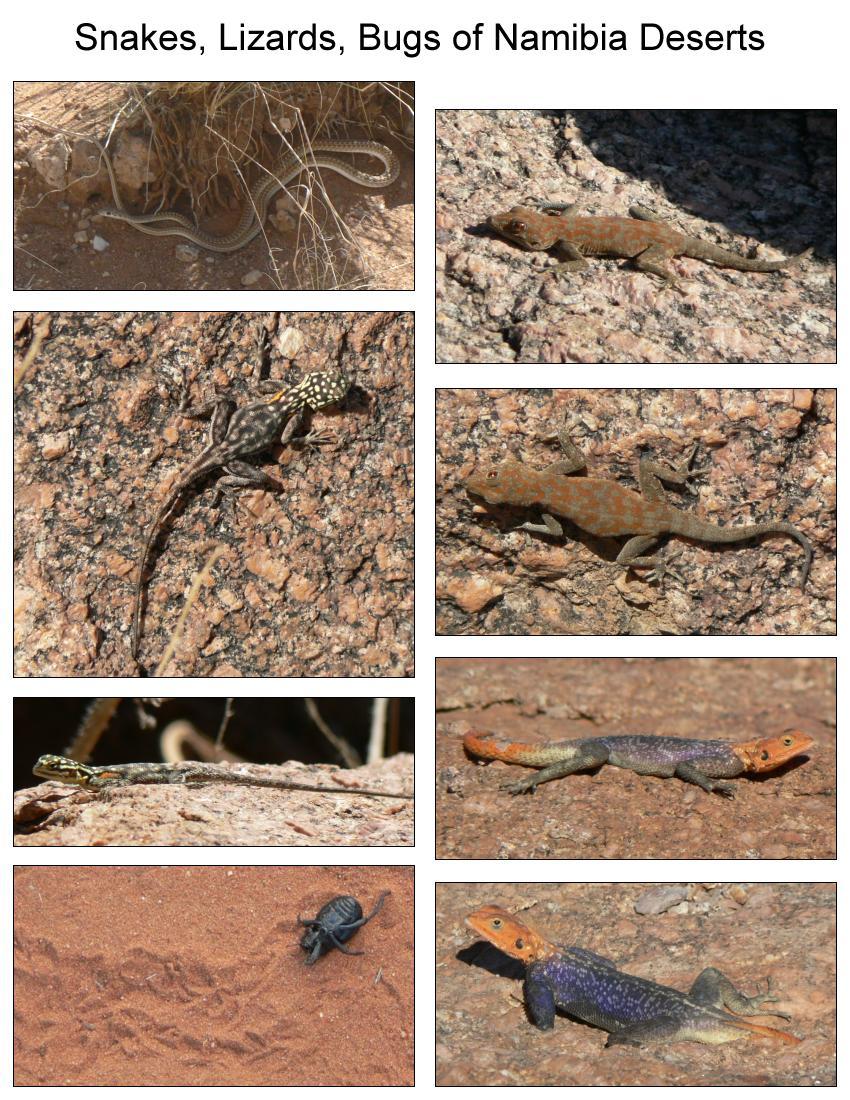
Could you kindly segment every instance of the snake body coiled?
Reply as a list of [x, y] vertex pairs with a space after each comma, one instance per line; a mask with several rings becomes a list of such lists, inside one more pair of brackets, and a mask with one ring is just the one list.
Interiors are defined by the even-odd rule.
[[[260, 233], [274, 195], [305, 169], [323, 168], [331, 170], [362, 186], [375, 189], [390, 186], [399, 175], [400, 163], [389, 146], [369, 141], [327, 141], [317, 143], [298, 151], [288, 151], [273, 172], [266, 171], [253, 185], [236, 226], [230, 233], [220, 236], [213, 235], [195, 226], [189, 218], [177, 211], [164, 211], [145, 214], [135, 214], [127, 211], [123, 204], [111, 160], [104, 146], [100, 147], [109, 177], [115, 205], [99, 212], [104, 216], [120, 220], [151, 236], [180, 236], [207, 250], [222, 253], [236, 252]], [[385, 171], [378, 175], [371, 175], [355, 168], [337, 157], [335, 153], [370, 156], [382, 161]]]

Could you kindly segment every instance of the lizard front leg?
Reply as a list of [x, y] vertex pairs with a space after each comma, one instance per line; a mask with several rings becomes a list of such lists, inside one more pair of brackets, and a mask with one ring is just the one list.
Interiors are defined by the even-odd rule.
[[657, 462], [648, 456], [640, 456], [638, 478], [641, 495], [649, 500], [666, 503], [662, 482], [683, 488], [693, 495], [697, 495], [697, 489], [689, 483], [694, 478], [709, 471], [709, 467], [694, 469], [690, 467], [698, 449], [698, 443], [694, 443], [689, 455], [674, 467]]
[[523, 987], [524, 1001], [528, 1012], [534, 1025], [541, 1030], [550, 1030], [554, 1028], [556, 1007], [554, 994], [548, 983], [539, 977], [532, 977], [526, 976]]
[[572, 243], [560, 237], [552, 247], [556, 255], [567, 257], [549, 270], [557, 274], [584, 269], [590, 266], [587, 262], [578, 248]]
[[704, 774], [695, 766], [687, 762], [683, 762], [676, 765], [674, 775], [684, 781], [693, 783], [708, 792], [716, 792], [728, 798], [734, 798], [734, 791], [730, 786], [716, 782]]

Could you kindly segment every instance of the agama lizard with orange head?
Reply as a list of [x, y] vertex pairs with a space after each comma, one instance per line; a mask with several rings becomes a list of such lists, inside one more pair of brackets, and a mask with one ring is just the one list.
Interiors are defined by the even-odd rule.
[[609, 1032], [606, 1047], [621, 1044], [639, 1045], [656, 1042], [692, 1041], [707, 1044], [719, 1044], [743, 1038], [763, 1037], [789, 1044], [801, 1042], [795, 1035], [748, 1022], [732, 1013], [748, 1016], [768, 1014], [791, 1019], [781, 1012], [763, 1013], [761, 1005], [777, 1000], [769, 992], [748, 997], [737, 990], [731, 981], [716, 968], [703, 969], [687, 993], [620, 971], [612, 961], [586, 949], [553, 944], [512, 914], [496, 906], [486, 906], [466, 916], [466, 924], [505, 954], [526, 964], [524, 987], [525, 1006], [534, 1025], [544, 1031], [554, 1028], [556, 1009]]
[[463, 736], [463, 746], [469, 754], [483, 760], [497, 760], [541, 769], [538, 773], [518, 782], [505, 785], [504, 789], [514, 794], [531, 793], [542, 783], [606, 764], [631, 770], [639, 774], [678, 778], [729, 798], [735, 797], [731, 786], [713, 781], [717, 778], [731, 778], [746, 773], [762, 773], [775, 770], [806, 751], [815, 743], [810, 736], [798, 730], [788, 730], [779, 735], [737, 743], [705, 739], [694, 739], [647, 735], [600, 735], [590, 738], [533, 744], [513, 742], [473, 728]]

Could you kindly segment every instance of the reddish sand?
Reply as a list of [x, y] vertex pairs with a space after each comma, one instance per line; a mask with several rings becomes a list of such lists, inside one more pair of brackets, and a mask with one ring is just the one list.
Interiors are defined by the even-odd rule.
[[[15, 869], [15, 1084], [20, 1085], [407, 1085], [413, 1084], [413, 876], [410, 867], [38, 867]], [[349, 946], [365, 953], [351, 957], [334, 950], [306, 968], [296, 916], [312, 916], [333, 895], [354, 894], [368, 914], [382, 890], [392, 890], [378, 916], [356, 932]]]

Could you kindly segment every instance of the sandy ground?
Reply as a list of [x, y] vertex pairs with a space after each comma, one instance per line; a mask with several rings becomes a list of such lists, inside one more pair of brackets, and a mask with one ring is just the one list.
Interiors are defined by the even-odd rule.
[[[437, 112], [436, 169], [436, 355], [444, 363], [834, 363], [836, 343], [836, 116], [834, 111], [490, 110]], [[667, 265], [681, 281], [678, 290], [616, 258], [591, 258], [586, 270], [556, 274], [554, 254], [526, 251], [488, 230], [486, 218], [519, 205], [547, 203], [576, 204], [579, 215], [627, 217], [630, 206], [641, 205], [676, 230], [745, 256], [757, 247], [758, 259], [784, 260], [814, 245], [813, 255], [783, 272], [750, 273], [712, 266], [698, 259], [677, 258]]]
[[[830, 659], [440, 659], [437, 666], [437, 855], [454, 859], [834, 859], [836, 854], [835, 662]], [[547, 782], [532, 795], [513, 796], [500, 787], [532, 774], [529, 769], [494, 761], [482, 767], [464, 754], [461, 735], [470, 726], [510, 740], [533, 744], [606, 734], [638, 733], [741, 742], [798, 728], [816, 740], [805, 756], [774, 773], [729, 780], [735, 798], [727, 799], [678, 780], [647, 776], [609, 766]]]
[[[620, 1086], [720, 1086], [835, 1085], [836, 974], [835, 891], [831, 883], [686, 884], [674, 890], [643, 883], [469, 883], [437, 884], [437, 1084], [441, 1086], [495, 1085]], [[552, 1031], [540, 1031], [531, 1024], [522, 1005], [522, 966], [489, 946], [464, 924], [464, 915], [489, 903], [510, 910], [553, 942], [591, 950], [611, 960], [623, 971], [686, 991], [700, 971], [709, 966], [720, 968], [746, 994], [763, 991], [768, 976], [780, 1010], [792, 1016], [789, 1022], [764, 1015], [753, 1021], [786, 1030], [803, 1040], [794, 1046], [759, 1038], [712, 1047], [691, 1042], [605, 1049], [605, 1032], [560, 1014]]]
[[[835, 628], [835, 390], [633, 390], [437, 390], [437, 633], [448, 635], [834, 634]], [[540, 509], [489, 505], [470, 497], [463, 485], [469, 476], [511, 455], [539, 471], [564, 458], [556, 437], [565, 423], [587, 460], [587, 476], [613, 480], [636, 492], [639, 461], [644, 454], [662, 464], [677, 465], [699, 444], [692, 469], [706, 469], [692, 480], [696, 495], [669, 487], [664, 494], [669, 504], [723, 526], [781, 519], [795, 525], [814, 545], [813, 567], [804, 591], [800, 590], [803, 549], [784, 535], [727, 545], [661, 539], [661, 558], [682, 552], [673, 565], [683, 578], [654, 583], [613, 563], [626, 540], [595, 538], [566, 521], [562, 538], [517, 529], [525, 521], [540, 523]]]
[[[15, 1084], [103, 1086], [411, 1085], [413, 1080], [413, 872], [407, 867], [18, 867], [15, 877]], [[306, 968], [297, 916], [313, 917], [330, 898], [351, 893], [368, 915], [383, 890], [392, 891], [377, 916], [356, 932], [348, 946], [364, 953], [353, 957], [334, 950]]]

